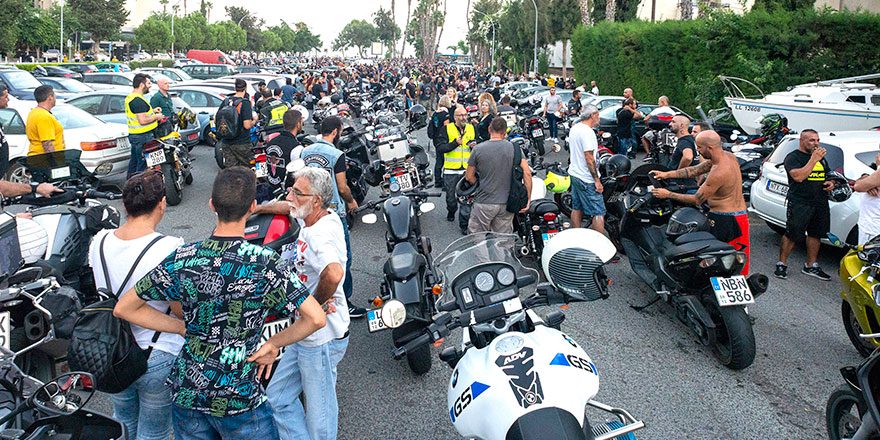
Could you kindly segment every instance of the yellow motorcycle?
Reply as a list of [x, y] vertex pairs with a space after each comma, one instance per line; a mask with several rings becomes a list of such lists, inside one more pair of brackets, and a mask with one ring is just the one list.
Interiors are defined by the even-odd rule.
[[828, 238], [834, 245], [847, 247], [850, 251], [841, 259], [839, 274], [843, 286], [842, 297], [842, 318], [848, 336], [854, 346], [863, 357], [868, 357], [880, 344], [880, 338], [863, 338], [859, 335], [880, 333], [880, 234], [863, 245], [856, 246], [845, 243], [832, 234], [828, 234]]

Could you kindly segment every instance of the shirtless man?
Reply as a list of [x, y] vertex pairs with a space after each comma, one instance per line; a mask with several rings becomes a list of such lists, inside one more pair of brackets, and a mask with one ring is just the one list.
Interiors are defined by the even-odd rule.
[[[682, 194], [671, 192], [666, 189], [656, 188], [651, 191], [654, 196], [661, 199], [670, 199], [678, 202], [698, 206], [708, 202], [710, 209], [708, 217], [712, 226], [711, 232], [717, 238], [730, 244], [749, 255], [749, 225], [746, 206], [742, 192], [742, 183], [739, 165], [735, 155], [723, 150], [720, 137], [714, 130], [701, 131], [696, 140], [697, 150], [704, 160], [697, 165], [672, 171], [651, 171], [652, 175], [659, 180], [675, 178], [695, 178], [708, 172], [707, 177], [695, 194]], [[748, 274], [749, 263], [748, 259], [742, 271], [743, 276]]]

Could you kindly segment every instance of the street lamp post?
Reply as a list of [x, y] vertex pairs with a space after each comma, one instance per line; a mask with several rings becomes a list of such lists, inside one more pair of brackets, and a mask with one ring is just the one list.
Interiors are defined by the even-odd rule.
[[63, 0], [59, 2], [61, 8], [60, 17], [60, 29], [59, 52], [59, 58], [58, 63], [63, 61], [61, 58], [63, 57], [64, 49], [64, 7]]
[[537, 6], [535, 0], [532, 0], [535, 10], [535, 27], [534, 38], [533, 61], [533, 67], [537, 77], [537, 38], [538, 16], [538, 11]]
[[172, 43], [171, 44], [171, 61], [173, 66], [175, 58], [174, 53], [175, 55], [174, 46], [174, 20], [176, 13], [177, 8], [179, 4], [180, 4], [182, 0], [180, 0], [172, 6], [171, 30]]
[[492, 48], [491, 52], [492, 62], [492, 68], [494, 71], [496, 67], [495, 60], [495, 29], [497, 24], [493, 18], [489, 15], [475, 8], [473, 10], [485, 16], [489, 20], [492, 25]]

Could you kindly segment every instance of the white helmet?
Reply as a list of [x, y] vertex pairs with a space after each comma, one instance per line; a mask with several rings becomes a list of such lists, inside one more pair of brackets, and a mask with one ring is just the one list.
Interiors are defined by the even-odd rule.
[[616, 252], [614, 244], [604, 235], [591, 229], [574, 228], [561, 231], [548, 241], [542, 252], [542, 268], [547, 279], [555, 288], [574, 298], [584, 301], [591, 301], [607, 296], [608, 279], [603, 266], [612, 259]]
[[16, 218], [17, 229], [22, 257], [26, 264], [31, 264], [44, 257], [48, 246], [48, 236], [46, 231], [43, 227], [33, 220], [25, 218]]
[[300, 112], [302, 116], [302, 120], [304, 121], [308, 120], [309, 113], [308, 111], [304, 106], [300, 105], [296, 105], [291, 108], [292, 110], [296, 110]]

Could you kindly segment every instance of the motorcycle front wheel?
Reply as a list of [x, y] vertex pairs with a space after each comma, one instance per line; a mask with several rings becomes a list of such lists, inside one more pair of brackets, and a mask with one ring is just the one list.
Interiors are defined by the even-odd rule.
[[721, 364], [733, 370], [741, 370], [749, 366], [753, 363], [756, 351], [755, 338], [750, 320], [742, 306], [720, 307], [714, 297], [710, 294], [704, 296], [703, 303], [716, 325], [714, 337], [710, 339], [712, 347], [713, 354]]
[[873, 352], [876, 347], [870, 340], [861, 338], [859, 334], [871, 333], [863, 330], [857, 320], [854, 312], [850, 304], [844, 300], [841, 308], [843, 323], [847, 334], [852, 344], [862, 357], [866, 358]]
[[866, 409], [861, 407], [859, 396], [846, 384], [841, 384], [832, 393], [829, 398], [826, 405], [826, 424], [829, 440], [839, 440], [851, 438], [858, 430], [862, 422], [862, 417], [865, 413]]
[[178, 176], [176, 170], [172, 168], [170, 164], [164, 164], [162, 168], [163, 178], [164, 176], [166, 200], [168, 205], [175, 206], [181, 202], [182, 196], [182, 192], [180, 188], [178, 188], [177, 183]]

